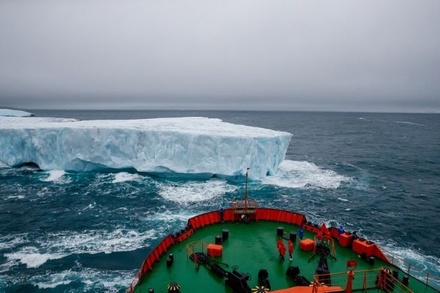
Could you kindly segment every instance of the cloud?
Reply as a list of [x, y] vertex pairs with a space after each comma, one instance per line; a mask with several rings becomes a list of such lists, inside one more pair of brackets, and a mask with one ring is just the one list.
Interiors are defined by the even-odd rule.
[[440, 39], [434, 36], [439, 35], [440, 20], [437, 16], [440, 6], [438, 1], [337, 1], [211, 1], [202, 0], [180, 1], [29, 1], [1, 1], [0, 6], [0, 104], [22, 107], [119, 108], [217, 108], [296, 109], [375, 109], [385, 107], [389, 109], [422, 111], [426, 108], [439, 110], [440, 77]]

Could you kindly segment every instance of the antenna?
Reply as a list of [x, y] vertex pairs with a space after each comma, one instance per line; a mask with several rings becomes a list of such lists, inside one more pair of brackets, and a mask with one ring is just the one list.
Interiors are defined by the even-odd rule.
[[256, 216], [256, 211], [258, 207], [258, 203], [255, 201], [249, 201], [248, 194], [248, 184], [249, 172], [249, 168], [247, 168], [245, 175], [245, 187], [244, 196], [242, 200], [232, 202], [232, 207], [234, 210], [235, 215], [239, 215], [241, 217], [241, 221], [248, 221], [248, 217], [250, 216], [253, 218], [257, 217]]
[[248, 175], [249, 169], [248, 167], [246, 171], [245, 188], [244, 200], [245, 206], [245, 210], [247, 213], [248, 205]]

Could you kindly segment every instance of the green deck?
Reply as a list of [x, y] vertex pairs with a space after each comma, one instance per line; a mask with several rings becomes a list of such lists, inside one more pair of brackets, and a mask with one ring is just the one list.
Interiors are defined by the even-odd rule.
[[[278, 261], [277, 240], [277, 227], [283, 227], [286, 233], [297, 232], [299, 226], [277, 222], [258, 221], [246, 223], [228, 222], [210, 225], [195, 231], [193, 235], [181, 243], [171, 246], [153, 266], [153, 270], [147, 273], [136, 288], [135, 292], [149, 292], [150, 287], [156, 292], [167, 292], [168, 283], [176, 282], [181, 286], [181, 292], [201, 292], [218, 293], [233, 292], [230, 288], [226, 286], [224, 280], [213, 273], [205, 266], [200, 266], [197, 270], [194, 262], [188, 258], [186, 247], [188, 243], [196, 241], [203, 241], [207, 243], [215, 243], [215, 237], [222, 234], [223, 229], [229, 229], [229, 237], [223, 244], [222, 256], [214, 259], [225, 269], [231, 272], [234, 267], [238, 272], [250, 274], [251, 278], [247, 283], [252, 288], [258, 285], [258, 273], [261, 268], [268, 271], [272, 291], [295, 286], [294, 280], [286, 275], [286, 271], [289, 266], [299, 266], [301, 275], [312, 281], [320, 257], [315, 257], [309, 262], [314, 253], [302, 251], [299, 247], [299, 241], [297, 237], [294, 247], [293, 262], [289, 261], [288, 253], [286, 253], [286, 259], [283, 264]], [[378, 272], [370, 270], [382, 267], [390, 267], [390, 265], [379, 259], [374, 259], [374, 266], [367, 260], [363, 260], [350, 249], [341, 246], [334, 240], [337, 261], [328, 257], [328, 265], [331, 274], [341, 272], [332, 277], [332, 284], [345, 288], [347, 281], [347, 260], [356, 260], [357, 264], [354, 282], [354, 289], [361, 288], [364, 281], [364, 270], [371, 271], [365, 275], [372, 287]], [[421, 293], [426, 292], [440, 292], [410, 277], [409, 286], [413, 292]], [[166, 262], [169, 254], [173, 254], [174, 263], [168, 268]], [[305, 238], [313, 239], [314, 234], [305, 230]], [[399, 271], [399, 280], [404, 276], [403, 272]], [[397, 288], [393, 292], [408, 292]], [[367, 292], [381, 292], [378, 288]]]

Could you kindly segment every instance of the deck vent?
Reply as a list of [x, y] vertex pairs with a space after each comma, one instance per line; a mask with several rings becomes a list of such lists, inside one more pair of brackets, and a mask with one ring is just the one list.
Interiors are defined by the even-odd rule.
[[227, 240], [229, 235], [229, 230], [227, 229], [223, 229], [222, 232], [222, 237], [223, 241]]

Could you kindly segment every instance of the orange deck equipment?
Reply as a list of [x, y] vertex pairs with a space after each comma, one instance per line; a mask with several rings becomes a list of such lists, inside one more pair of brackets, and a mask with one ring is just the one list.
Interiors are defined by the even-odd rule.
[[218, 257], [222, 256], [222, 252], [223, 246], [218, 244], [208, 244], [207, 249], [207, 254], [211, 257]]
[[370, 241], [367, 241], [363, 238], [357, 238], [357, 239], [353, 241], [353, 251], [360, 255], [366, 254], [364, 255], [367, 257], [369, 257], [373, 255], [374, 251], [374, 243]]
[[304, 251], [313, 251], [314, 249], [315, 242], [313, 240], [306, 238], [305, 238], [300, 241], [300, 249]]
[[352, 240], [353, 236], [350, 232], [345, 232], [340, 235], [339, 236], [339, 244], [344, 247], [347, 247], [351, 245], [352, 244]]

